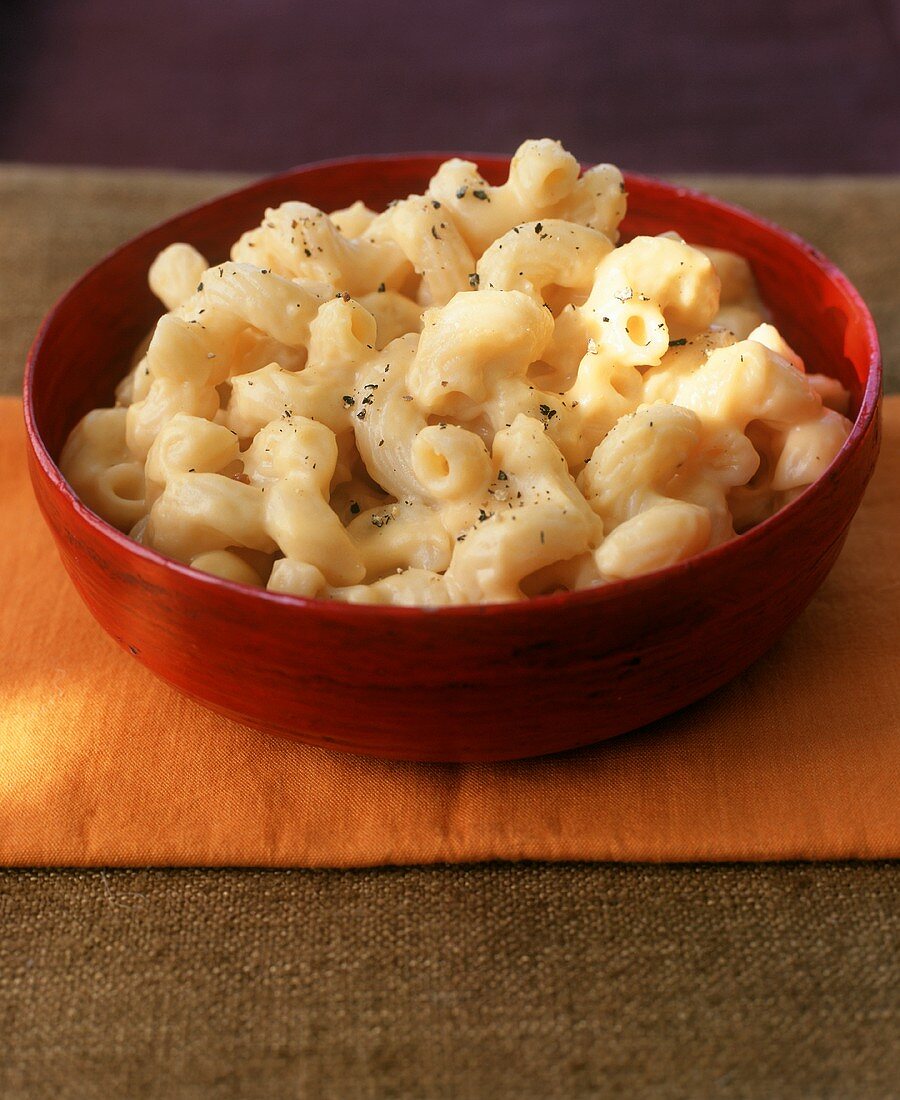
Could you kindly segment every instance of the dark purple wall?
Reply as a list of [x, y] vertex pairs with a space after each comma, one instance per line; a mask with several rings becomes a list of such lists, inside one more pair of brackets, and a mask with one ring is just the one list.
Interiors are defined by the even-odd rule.
[[585, 160], [611, 159], [638, 171], [731, 170], [806, 172], [900, 171], [900, 94], [896, 4], [889, 0], [618, 0], [614, 2], [453, 0], [449, 3], [347, 0], [313, 3], [275, 0], [0, 0], [0, 160], [269, 171], [317, 158], [371, 151], [466, 148], [507, 151], [526, 136], [557, 136]]

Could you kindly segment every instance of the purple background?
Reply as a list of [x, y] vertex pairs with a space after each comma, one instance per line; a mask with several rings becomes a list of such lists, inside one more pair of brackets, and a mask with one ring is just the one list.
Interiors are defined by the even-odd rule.
[[772, 0], [753, 2], [534, 0], [500, 4], [485, 0], [456, 0], [449, 4], [349, 0], [315, 3], [278, 0], [0, 0], [0, 160], [270, 171], [313, 159], [364, 152], [440, 149], [512, 150], [524, 136], [557, 136], [584, 160], [608, 159], [644, 171], [858, 172], [900, 170], [900, 62], [897, 3], [887, 0]]

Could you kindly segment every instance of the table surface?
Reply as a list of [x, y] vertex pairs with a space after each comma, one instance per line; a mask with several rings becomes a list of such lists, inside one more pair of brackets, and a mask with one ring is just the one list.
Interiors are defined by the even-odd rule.
[[[898, 988], [900, 984], [900, 872], [895, 864], [673, 866], [520, 864], [331, 872], [189, 871], [0, 871], [0, 1095], [11, 1100], [46, 1097], [516, 1097], [884, 1097], [900, 1095]], [[17, 392], [25, 350], [41, 316], [56, 295], [106, 250], [159, 218], [239, 181], [233, 177], [1, 167], [0, 177], [0, 392]], [[843, 266], [875, 310], [883, 342], [890, 388], [900, 389], [897, 290], [900, 280], [900, 179], [800, 180], [709, 178], [695, 182], [800, 231]]]

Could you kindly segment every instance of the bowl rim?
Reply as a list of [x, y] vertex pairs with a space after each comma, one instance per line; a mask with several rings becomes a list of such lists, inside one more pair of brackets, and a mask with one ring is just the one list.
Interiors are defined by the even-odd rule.
[[125, 552], [175, 573], [209, 592], [224, 591], [238, 598], [261, 600], [266, 603], [346, 621], [368, 617], [408, 622], [434, 618], [449, 619], [554, 614], [569, 608], [607, 604], [618, 597], [651, 589], [673, 577], [691, 574], [736, 553], [782, 527], [821, 492], [826, 480], [838, 476], [870, 429], [877, 413], [882, 390], [882, 357], [874, 320], [860, 293], [840, 268], [801, 236], [757, 214], [696, 189], [643, 174], [622, 171], [627, 188], [632, 182], [649, 187], [671, 200], [692, 199], [746, 225], [756, 233], [780, 238], [782, 242], [803, 252], [848, 298], [865, 330], [868, 372], [860, 406], [850, 433], [832, 463], [793, 500], [765, 520], [734, 538], [667, 567], [595, 587], [532, 597], [517, 601], [429, 607], [354, 603], [293, 595], [235, 582], [197, 570], [132, 540], [88, 508], [66, 481], [37, 428], [34, 406], [34, 372], [45, 338], [61, 309], [103, 266], [142, 239], [159, 232], [193, 214], [208, 211], [220, 203], [255, 190], [264, 191], [308, 172], [361, 165], [373, 168], [383, 164], [423, 160], [438, 161], [460, 156], [480, 163], [509, 164], [508, 154], [423, 151], [333, 158], [306, 163], [255, 180], [187, 208], [151, 226], [106, 253], [61, 294], [41, 322], [27, 356], [23, 382], [23, 405], [26, 434], [32, 453], [48, 483], [93, 531]]

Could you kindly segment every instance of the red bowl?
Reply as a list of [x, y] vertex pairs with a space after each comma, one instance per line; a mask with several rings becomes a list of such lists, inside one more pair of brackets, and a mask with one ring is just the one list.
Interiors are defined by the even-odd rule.
[[[189, 211], [143, 234], [98, 263], [60, 300], [43, 323], [29, 356], [25, 379], [25, 409], [34, 491], [73, 583], [102, 627], [154, 673], [211, 708], [270, 732], [356, 753], [433, 761], [498, 760], [548, 753], [591, 743], [639, 727], [702, 697], [732, 678], [769, 648], [807, 603], [833, 565], [874, 466], [879, 444], [880, 355], [872, 317], [847, 277], [804, 241], [748, 213], [692, 191], [629, 175], [625, 236], [676, 229], [689, 241], [733, 249], [748, 258], [781, 332], [814, 370], [835, 376], [851, 391], [857, 418], [847, 442], [825, 475], [783, 510], [745, 535], [668, 569], [594, 590], [542, 597], [511, 605], [469, 606], [433, 610], [360, 606], [267, 593], [192, 570], [133, 542], [98, 518], [74, 495], [55, 464], [70, 428], [92, 407], [109, 404], [134, 348], [161, 310], [147, 288], [147, 269], [158, 252], [173, 241], [189, 241], [214, 262], [222, 259], [241, 231], [259, 222], [265, 207], [296, 197], [330, 211], [361, 197], [374, 207], [422, 189], [446, 154], [355, 159], [314, 165], [269, 178]], [[478, 156], [488, 180], [505, 180], [508, 159]]]

